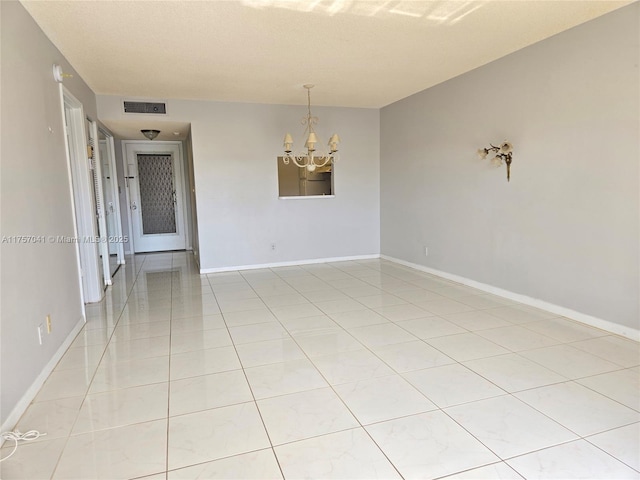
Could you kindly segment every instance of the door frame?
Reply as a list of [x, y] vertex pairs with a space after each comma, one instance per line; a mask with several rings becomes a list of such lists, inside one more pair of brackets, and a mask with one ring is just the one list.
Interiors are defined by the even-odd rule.
[[123, 140], [122, 144], [125, 179], [126, 200], [128, 208], [129, 239], [131, 247], [131, 254], [135, 254], [136, 250], [133, 226], [132, 203], [130, 188], [130, 179], [138, 172], [129, 172], [130, 157], [137, 154], [147, 154], [159, 153], [157, 147], [162, 146], [174, 148], [177, 150], [178, 157], [177, 161], [181, 184], [180, 183], [182, 210], [182, 224], [175, 223], [178, 228], [182, 228], [185, 234], [185, 243], [183, 249], [186, 250], [189, 244], [188, 217], [186, 205], [186, 189], [184, 159], [183, 142], [179, 141], [157, 141], [135, 140]]
[[[60, 84], [60, 93], [61, 111], [65, 133], [64, 138], [66, 150], [75, 239], [78, 270], [81, 288], [81, 296], [83, 303], [92, 303], [98, 302], [102, 299], [104, 292], [103, 283], [99, 275], [97, 243], [93, 239], [97, 238], [97, 230], [95, 224], [95, 202], [91, 188], [91, 177], [90, 162], [87, 156], [87, 142], [85, 126], [85, 117], [82, 103], [67, 90], [64, 85]], [[67, 126], [67, 111], [69, 115]]]
[[115, 230], [112, 235], [116, 237], [114, 244], [116, 248], [117, 263], [121, 265], [125, 264], [124, 241], [121, 217], [118, 186], [118, 180], [115, 153], [115, 144], [113, 135], [105, 128], [99, 125], [97, 130], [104, 135], [106, 139], [106, 159], [102, 159], [109, 165], [109, 172], [113, 179], [111, 191], [114, 206], [115, 226]]
[[104, 194], [102, 180], [102, 161], [99, 150], [98, 141], [98, 127], [97, 122], [87, 117], [89, 124], [89, 142], [91, 149], [92, 173], [93, 177], [96, 212], [97, 217], [99, 241], [97, 247], [102, 260], [103, 274], [103, 281], [105, 286], [112, 286], [112, 281], [109, 260], [109, 251], [107, 242], [109, 234], [106, 225], [106, 206], [104, 200]]

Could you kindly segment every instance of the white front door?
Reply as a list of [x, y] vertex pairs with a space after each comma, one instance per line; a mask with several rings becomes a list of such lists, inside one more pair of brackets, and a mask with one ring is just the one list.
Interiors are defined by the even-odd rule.
[[129, 195], [133, 245], [135, 253], [174, 250], [184, 250], [186, 246], [186, 231], [184, 210], [183, 169], [181, 146], [180, 142], [126, 142]]

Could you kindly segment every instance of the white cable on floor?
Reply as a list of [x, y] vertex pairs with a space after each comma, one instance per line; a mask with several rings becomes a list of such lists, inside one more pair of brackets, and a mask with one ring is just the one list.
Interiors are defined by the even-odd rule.
[[7, 432], [0, 434], [0, 438], [1, 437], [6, 440], [13, 440], [15, 443], [13, 451], [9, 455], [4, 458], [0, 458], [0, 462], [6, 460], [14, 454], [17, 450], [19, 441], [27, 441], [34, 440], [46, 434], [47, 433], [41, 433], [35, 430], [32, 430], [25, 433], [22, 433], [16, 430], [12, 432]]

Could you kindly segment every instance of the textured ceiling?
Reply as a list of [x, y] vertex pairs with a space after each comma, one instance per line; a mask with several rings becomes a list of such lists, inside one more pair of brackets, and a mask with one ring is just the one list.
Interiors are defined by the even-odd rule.
[[288, 104], [304, 104], [307, 100], [301, 84], [315, 83], [312, 100], [315, 105], [381, 107], [482, 65], [557, 33], [625, 5], [631, 1], [559, 0], [462, 1], [300, 0], [174, 1], [91, 1], [21, 1], [52, 41], [96, 93], [164, 99], [173, 98]]

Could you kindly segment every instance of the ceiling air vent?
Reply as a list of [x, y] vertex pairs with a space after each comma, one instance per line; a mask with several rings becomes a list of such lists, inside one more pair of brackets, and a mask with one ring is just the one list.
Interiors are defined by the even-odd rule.
[[166, 103], [141, 102], [129, 101], [124, 101], [124, 113], [149, 114], [166, 114]]

